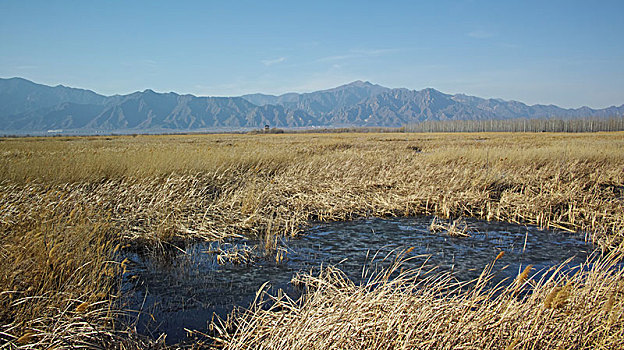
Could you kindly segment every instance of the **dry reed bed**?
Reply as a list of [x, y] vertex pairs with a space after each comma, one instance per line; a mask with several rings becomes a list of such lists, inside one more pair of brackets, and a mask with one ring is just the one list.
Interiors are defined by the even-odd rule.
[[293, 283], [305, 286], [307, 292], [301, 300], [291, 300], [287, 296], [265, 297], [250, 308], [231, 315], [227, 320], [212, 324], [217, 344], [229, 349], [494, 349], [624, 349], [624, 270], [616, 265], [622, 256], [611, 256], [596, 261], [573, 274], [566, 274], [564, 265], [551, 268], [551, 273], [532, 279], [530, 266], [513, 281], [504, 286], [486, 288], [487, 282], [498, 267], [495, 258], [493, 263], [485, 268], [481, 278], [468, 284], [455, 282], [449, 275], [416, 270], [402, 271], [400, 260], [391, 268], [373, 275], [367, 283], [356, 285], [337, 270], [328, 267], [317, 276], [307, 274], [294, 278]]
[[[3, 139], [0, 143], [0, 289], [0, 340], [25, 347], [99, 345], [95, 340], [107, 333], [109, 341], [124, 344], [117, 327], [110, 323], [116, 308], [115, 287], [123, 268], [114, 256], [122, 244], [165, 246], [179, 239], [221, 239], [243, 235], [264, 236], [269, 247], [276, 236], [298, 234], [309, 220], [343, 220], [361, 216], [373, 216], [434, 214], [443, 217], [468, 216], [588, 231], [605, 247], [621, 251], [624, 234], [624, 133], [574, 135], [526, 134], [441, 134], [255, 135], [161, 136], [30, 139]], [[90, 315], [78, 306], [97, 305]], [[92, 330], [71, 327], [88, 323]], [[60, 325], [81, 331], [62, 332]], [[602, 279], [611, 289], [611, 280]]]
[[[95, 203], [124, 226], [124, 232], [130, 237], [152, 238], [193, 235], [215, 238], [239, 234], [295, 234], [308, 219], [338, 220], [367, 215], [375, 216], [433, 214], [445, 217], [468, 216], [590, 231], [600, 235], [611, 246], [619, 244], [618, 233], [622, 227], [624, 151], [623, 133], [600, 135], [487, 135], [488, 139], [476, 134], [459, 135], [372, 135], [316, 136], [312, 135], [252, 136], [158, 137], [57, 141], [46, 154], [44, 146], [54, 141], [29, 141], [40, 148], [36, 159], [22, 142], [4, 152], [24, 155], [4, 160], [5, 196], [27, 191], [24, 195], [40, 197], [52, 190], [67, 193], [66, 204]], [[21, 211], [48, 204], [23, 202]], [[4, 215], [18, 209], [12, 207], [3, 209]], [[413, 151], [415, 145], [424, 152]]]
[[76, 207], [70, 211], [61, 212], [60, 208], [51, 205], [40, 208], [27, 219], [14, 211], [10, 217], [4, 216], [2, 220], [0, 258], [0, 287], [0, 339], [5, 346], [35, 349], [100, 344], [109, 344], [115, 337], [110, 331], [115, 317], [113, 308], [117, 291], [116, 284], [120, 269], [119, 263], [109, 260], [115, 249], [112, 228], [106, 221], [98, 218], [98, 213], [85, 208]]

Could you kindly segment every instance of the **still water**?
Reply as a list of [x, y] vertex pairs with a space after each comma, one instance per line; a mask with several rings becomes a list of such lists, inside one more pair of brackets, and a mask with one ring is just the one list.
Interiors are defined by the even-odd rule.
[[[274, 253], [264, 257], [262, 243], [242, 240], [228, 243], [194, 243], [172, 250], [167, 256], [126, 252], [124, 257], [131, 261], [123, 288], [126, 298], [126, 309], [142, 312], [134, 313], [138, 332], [156, 337], [165, 332], [168, 344], [184, 341], [187, 329], [205, 330], [214, 313], [224, 318], [235, 306], [247, 307], [253, 300], [259, 287], [268, 280], [273, 292], [280, 288], [296, 296], [296, 292], [288, 283], [297, 272], [316, 270], [321, 266], [333, 265], [341, 269], [355, 282], [361, 281], [363, 267], [372, 270], [385, 267], [390, 263], [382, 261], [384, 256], [412, 247], [410, 255], [416, 257], [406, 262], [406, 267], [419, 267], [426, 262], [442, 271], [451, 271], [458, 280], [470, 280], [478, 277], [484, 267], [494, 259], [501, 250], [506, 253], [497, 263], [497, 278], [514, 277], [528, 264], [533, 264], [536, 271], [548, 268], [572, 257], [571, 265], [583, 263], [593, 247], [585, 242], [584, 237], [574, 234], [506, 223], [466, 220], [471, 237], [450, 237], [446, 232], [435, 233], [429, 232], [430, 217], [387, 219], [363, 219], [354, 221], [316, 224], [299, 237], [280, 242], [280, 260]], [[240, 261], [232, 263], [227, 256], [235, 256], [234, 252], [239, 252]]]

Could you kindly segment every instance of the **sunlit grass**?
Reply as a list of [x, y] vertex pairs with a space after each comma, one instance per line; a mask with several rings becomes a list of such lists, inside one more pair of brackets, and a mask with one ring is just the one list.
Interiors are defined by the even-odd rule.
[[[624, 218], [624, 133], [566, 134], [512, 134], [508, 133], [456, 134], [355, 134], [201, 135], [40, 138], [0, 138], [0, 332], [1, 341], [33, 348], [51, 347], [60, 344], [97, 343], [98, 334], [107, 337], [107, 344], [140, 344], [124, 328], [112, 323], [121, 268], [114, 251], [121, 245], [156, 246], [182, 239], [220, 240], [235, 236], [253, 236], [265, 240], [268, 252], [275, 248], [275, 237], [301, 234], [310, 220], [345, 220], [365, 216], [408, 216], [426, 214], [444, 218], [473, 217], [581, 231], [606, 251], [623, 251]], [[605, 277], [590, 277], [593, 282], [615, 290], [615, 282]], [[617, 320], [608, 336], [621, 339], [622, 325]], [[611, 297], [593, 300], [593, 307], [600, 308]], [[529, 305], [526, 316], [536, 311], [535, 303]], [[610, 303], [618, 305], [620, 293]], [[536, 293], [542, 296], [554, 287]], [[371, 333], [383, 340], [383, 333]]]
[[560, 348], [601, 349], [621, 349], [624, 324], [623, 270], [615, 265], [621, 260], [621, 256], [617, 254], [593, 260], [575, 273], [567, 273], [565, 264], [552, 267], [548, 273], [537, 277], [530, 265], [516, 279], [494, 287], [485, 287], [500, 266], [495, 256], [479, 278], [468, 282], [458, 282], [449, 274], [437, 273], [420, 269], [403, 270], [402, 262], [408, 254], [399, 253], [393, 266], [370, 275], [365, 283], [355, 285], [340, 271], [330, 267], [323, 270], [317, 275], [305, 274], [295, 277], [292, 282], [306, 291], [300, 300], [292, 300], [287, 295], [265, 296], [248, 309], [237, 312], [225, 321], [212, 323], [216, 342], [227, 349], [449, 349], [461, 348], [482, 349], [555, 349]]

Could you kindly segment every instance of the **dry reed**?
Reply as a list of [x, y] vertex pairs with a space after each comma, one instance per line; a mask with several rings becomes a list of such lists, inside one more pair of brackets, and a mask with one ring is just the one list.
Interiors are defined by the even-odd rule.
[[[624, 330], [624, 299], [619, 288], [624, 280], [624, 271], [620, 264], [622, 255], [618, 253], [594, 260], [590, 260], [574, 273], [567, 272], [565, 263], [554, 267], [537, 279], [529, 275], [530, 267], [519, 275], [515, 284], [481, 288], [490, 279], [492, 271], [487, 267], [483, 278], [466, 283], [458, 283], [448, 274], [433, 273], [420, 270], [401, 270], [401, 260], [388, 269], [372, 276], [368, 282], [358, 285], [351, 282], [338, 270], [327, 268], [318, 275], [308, 274], [296, 277], [294, 282], [305, 287], [307, 292], [300, 300], [293, 300], [284, 295], [273, 296], [264, 294], [250, 309], [233, 314], [226, 320], [217, 321], [212, 324], [215, 342], [226, 349], [487, 349], [552, 349], [556, 348], [597, 349], [622, 349]], [[517, 293], [519, 284], [527, 286], [527, 292], [521, 296]]]
[[[585, 232], [606, 251], [624, 251], [624, 133], [566, 134], [490, 134], [201, 135], [181, 136], [93, 137], [2, 139], [0, 153], [0, 339], [11, 347], [97, 346], [98, 334], [127, 348], [144, 341], [131, 335], [117, 336], [124, 328], [111, 322], [116, 309], [117, 285], [124, 270], [116, 257], [121, 246], [161, 246], [179, 239], [220, 240], [235, 237], [248, 236], [261, 238], [277, 262], [287, 258], [277, 245], [277, 237], [298, 235], [310, 220], [344, 220], [364, 216], [389, 216], [434, 215], [446, 219], [464, 216]], [[595, 324], [571, 306], [584, 282], [540, 288], [538, 304], [555, 306], [538, 315], [530, 314], [537, 309], [508, 302], [485, 303], [493, 308], [514, 306], [527, 312], [526, 317], [561, 317], [559, 309], [579, 318], [578, 329]], [[611, 291], [605, 300], [595, 297], [592, 306], [610, 305], [610, 331], [600, 328], [607, 345], [622, 339], [620, 324], [621, 292], [614, 292], [618, 282], [605, 273], [587, 280]], [[536, 341], [534, 330], [512, 332], [512, 326], [494, 338], [488, 338], [498, 347], [517, 346]], [[467, 329], [483, 335], [491, 321], [461, 307], [450, 295], [437, 302], [429, 315], [434, 317], [446, 301], [475, 321]], [[372, 327], [355, 319], [336, 324], [381, 339], [386, 334], [396, 334], [384, 325]], [[459, 327], [464, 319], [433, 322], [440, 329], [449, 326], [468, 337]], [[411, 334], [401, 319], [410, 315], [401, 311], [391, 324]], [[407, 286], [400, 280], [385, 283], [399, 292]], [[357, 292], [364, 298], [380, 298], [373, 290]], [[435, 336], [421, 345], [442, 343]], [[352, 286], [337, 291], [358, 291], [360, 287]], [[483, 308], [484, 316], [498, 318]], [[309, 308], [310, 314], [327, 312]], [[432, 285], [424, 290], [435, 291], [435, 280]], [[342, 309], [330, 305], [339, 315]], [[562, 288], [547, 299], [555, 288]], [[371, 313], [361, 308], [362, 316]], [[502, 335], [509, 337], [504, 345]]]
[[444, 232], [448, 235], [452, 237], [470, 237], [471, 235], [470, 230], [467, 224], [463, 218], [456, 219], [449, 223], [442, 220], [437, 217], [434, 217], [431, 222], [429, 226], [429, 230], [433, 233]]

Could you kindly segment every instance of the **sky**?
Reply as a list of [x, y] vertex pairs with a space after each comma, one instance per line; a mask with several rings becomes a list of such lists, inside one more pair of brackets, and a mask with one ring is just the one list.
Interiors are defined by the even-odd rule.
[[62, 85], [89, 89], [105, 95], [123, 94], [150, 89], [161, 92], [189, 93], [200, 96], [232, 96], [259, 92], [271, 94], [315, 91], [361, 80], [393, 88], [421, 89], [430, 87], [446, 93], [463, 93], [480, 97], [522, 101], [528, 104], [554, 104], [569, 108], [584, 106], [599, 108], [624, 104], [624, 1], [469, 1], [339, 1], [260, 1], [48, 1], [0, 0], [0, 78], [21, 77], [46, 85]]

